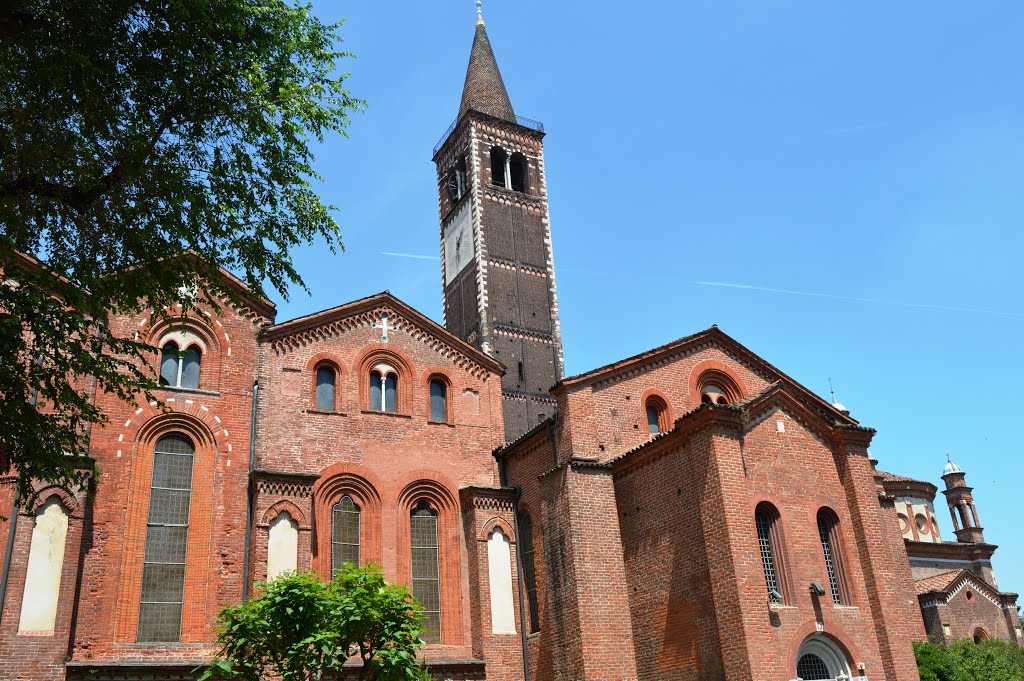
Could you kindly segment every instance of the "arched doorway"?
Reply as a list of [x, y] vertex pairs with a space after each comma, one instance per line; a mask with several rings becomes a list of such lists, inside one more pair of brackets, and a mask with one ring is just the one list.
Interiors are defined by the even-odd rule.
[[832, 681], [837, 679], [844, 680], [850, 678], [850, 668], [845, 656], [836, 644], [824, 636], [814, 635], [805, 640], [801, 646], [797, 655], [796, 674], [797, 678], [807, 681]]
[[986, 630], [981, 627], [979, 627], [974, 630], [973, 639], [976, 644], [980, 644], [982, 642], [990, 639], [990, 636]]

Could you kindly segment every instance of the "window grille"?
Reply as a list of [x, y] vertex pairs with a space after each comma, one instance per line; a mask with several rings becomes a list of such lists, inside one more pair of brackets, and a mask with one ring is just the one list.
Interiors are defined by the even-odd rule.
[[539, 631], [539, 619], [536, 578], [534, 556], [534, 547], [532, 533], [532, 523], [529, 515], [522, 515], [520, 519], [520, 545], [522, 552], [523, 573], [526, 589], [529, 611], [531, 633]]
[[766, 510], [758, 510], [755, 515], [755, 520], [760, 552], [766, 580], [766, 589], [772, 602], [781, 602], [777, 597], [772, 596], [772, 592], [781, 593], [775, 563], [774, 553], [771, 535], [773, 519]]
[[823, 660], [818, 656], [812, 653], [806, 653], [799, 659], [797, 667], [797, 676], [806, 681], [818, 681], [832, 679], [831, 673]]
[[835, 546], [834, 537], [835, 523], [822, 511], [818, 516], [818, 523], [819, 535], [822, 547], [831, 594], [835, 604], [841, 604], [842, 600], [840, 587], [834, 557]]
[[421, 603], [423, 617], [422, 625], [425, 630], [421, 637], [425, 643], [441, 643], [441, 624], [438, 549], [437, 513], [424, 500], [413, 510], [410, 521], [412, 562], [412, 578], [413, 596]]
[[446, 386], [441, 380], [434, 380], [430, 382], [430, 420], [437, 423], [447, 422], [447, 403]]
[[337, 574], [345, 563], [360, 564], [360, 510], [349, 496], [345, 496], [333, 507], [332, 538], [332, 577]]
[[137, 642], [176, 642], [180, 640], [194, 454], [194, 448], [190, 440], [181, 435], [173, 434], [162, 437], [155, 446], [152, 479], [144, 556], [137, 637]]
[[320, 366], [316, 372], [316, 409], [319, 411], [335, 411], [335, 385], [336, 377], [335, 372], [330, 366]]

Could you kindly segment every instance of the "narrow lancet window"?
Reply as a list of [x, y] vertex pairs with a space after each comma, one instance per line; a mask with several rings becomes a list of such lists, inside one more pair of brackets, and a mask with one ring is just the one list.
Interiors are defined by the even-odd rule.
[[437, 514], [426, 501], [421, 501], [412, 512], [410, 521], [412, 562], [412, 584], [413, 596], [421, 603], [423, 616], [422, 625], [425, 630], [421, 637], [425, 643], [441, 643], [440, 589], [438, 551], [438, 521]]

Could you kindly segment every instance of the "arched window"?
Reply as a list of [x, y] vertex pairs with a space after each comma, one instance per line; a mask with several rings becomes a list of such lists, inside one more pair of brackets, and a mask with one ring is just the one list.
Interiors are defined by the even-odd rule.
[[507, 176], [508, 178], [508, 156], [504, 150], [499, 147], [492, 147], [490, 151], [491, 173], [491, 185], [508, 189]]
[[410, 521], [411, 543], [412, 588], [413, 596], [421, 603], [423, 617], [422, 624], [425, 630], [421, 637], [425, 643], [441, 643], [440, 585], [439, 578], [438, 547], [438, 519], [436, 511], [425, 501], [421, 501], [412, 511]]
[[709, 383], [702, 386], [701, 399], [702, 403], [708, 403], [724, 405], [730, 403], [725, 390], [715, 384]]
[[39, 634], [52, 633], [55, 629], [68, 528], [68, 515], [62, 505], [59, 497], [55, 495], [49, 498], [36, 512], [29, 551], [18, 630], [19, 634], [34, 633]]
[[449, 171], [446, 178], [446, 187], [452, 204], [457, 203], [467, 191], [466, 168], [465, 158], [461, 157]]
[[530, 619], [529, 624], [531, 633], [539, 631], [539, 617], [537, 591], [537, 584], [535, 568], [534, 547], [532, 532], [532, 523], [529, 515], [523, 514], [520, 518], [519, 524], [521, 559]]
[[820, 540], [822, 548], [831, 595], [834, 603], [838, 605], [845, 603], [843, 576], [841, 570], [841, 560], [838, 531], [838, 518], [832, 510], [827, 508], [821, 508], [817, 515], [817, 522]]
[[775, 603], [781, 603], [785, 602], [784, 585], [781, 570], [781, 559], [778, 522], [779, 516], [775, 508], [769, 504], [763, 503], [758, 506], [755, 512], [755, 522], [759, 548], [761, 557], [769, 601]]
[[444, 381], [437, 379], [432, 379], [429, 384], [430, 392], [430, 419], [432, 422], [443, 423], [448, 421], [447, 408], [447, 386]]
[[667, 430], [666, 418], [667, 408], [665, 402], [660, 398], [656, 396], [648, 397], [645, 403], [645, 412], [648, 431], [650, 435], [655, 435]]
[[527, 180], [528, 163], [526, 157], [522, 154], [517, 152], [512, 154], [509, 162], [510, 178], [510, 186], [512, 190], [519, 192], [525, 193], [528, 185]]
[[335, 411], [336, 381], [336, 372], [334, 368], [328, 365], [321, 365], [316, 370], [316, 383], [315, 394], [316, 410], [321, 411], [330, 412]]
[[371, 369], [370, 382], [370, 409], [391, 413], [396, 413], [398, 383], [398, 374], [394, 368], [386, 364], [378, 364]]
[[332, 577], [337, 574], [346, 563], [360, 565], [360, 509], [347, 494], [333, 507], [332, 530]]
[[194, 446], [188, 438], [180, 434], [170, 434], [159, 439], [155, 445], [146, 534], [137, 634], [137, 642], [176, 642], [180, 640], [192, 483]]
[[163, 346], [161, 356], [161, 365], [159, 383], [166, 386], [174, 386], [178, 385], [178, 377], [180, 356], [179, 355], [178, 345], [173, 341], [169, 341]]
[[169, 341], [162, 346], [159, 385], [192, 389], [198, 389], [199, 385], [202, 350], [198, 344], [191, 344], [183, 351], [179, 350], [179, 345], [174, 341]]

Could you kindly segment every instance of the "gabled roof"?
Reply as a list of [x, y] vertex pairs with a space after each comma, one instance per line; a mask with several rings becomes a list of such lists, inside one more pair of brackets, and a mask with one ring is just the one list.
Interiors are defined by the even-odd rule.
[[1001, 592], [976, 573], [969, 569], [964, 568], [957, 570], [949, 571], [915, 581], [917, 596], [922, 600], [931, 600], [937, 598], [944, 598], [946, 602], [962, 590], [965, 585], [969, 585], [979, 592], [997, 606], [1001, 606], [1005, 604], [1011, 605], [1015, 603], [1018, 594], [1010, 592]]
[[469, 110], [485, 114], [515, 124], [516, 120], [511, 102], [504, 84], [482, 20], [477, 22], [459, 113], [459, 119]]
[[290, 338], [309, 334], [323, 328], [372, 311], [381, 307], [386, 307], [392, 310], [421, 332], [437, 340], [486, 370], [501, 375], [506, 370], [503, 364], [459, 338], [437, 323], [393, 295], [389, 291], [385, 291], [325, 310], [300, 317], [271, 326], [266, 329], [262, 338], [266, 342], [286, 344]]
[[915, 583], [917, 594], [923, 594], [933, 592], [938, 592], [942, 593], [946, 592], [956, 579], [969, 570], [961, 569], [941, 573], [936, 575], [918, 580]]
[[837, 410], [828, 402], [802, 385], [750, 350], [714, 325], [709, 328], [652, 349], [589, 371], [561, 379], [551, 390], [556, 394], [563, 390], [591, 384], [669, 356], [683, 352], [707, 342], [715, 343], [731, 354], [768, 377], [772, 381], [786, 385], [792, 393], [838, 422], [853, 425], [858, 423], [855, 419]]

